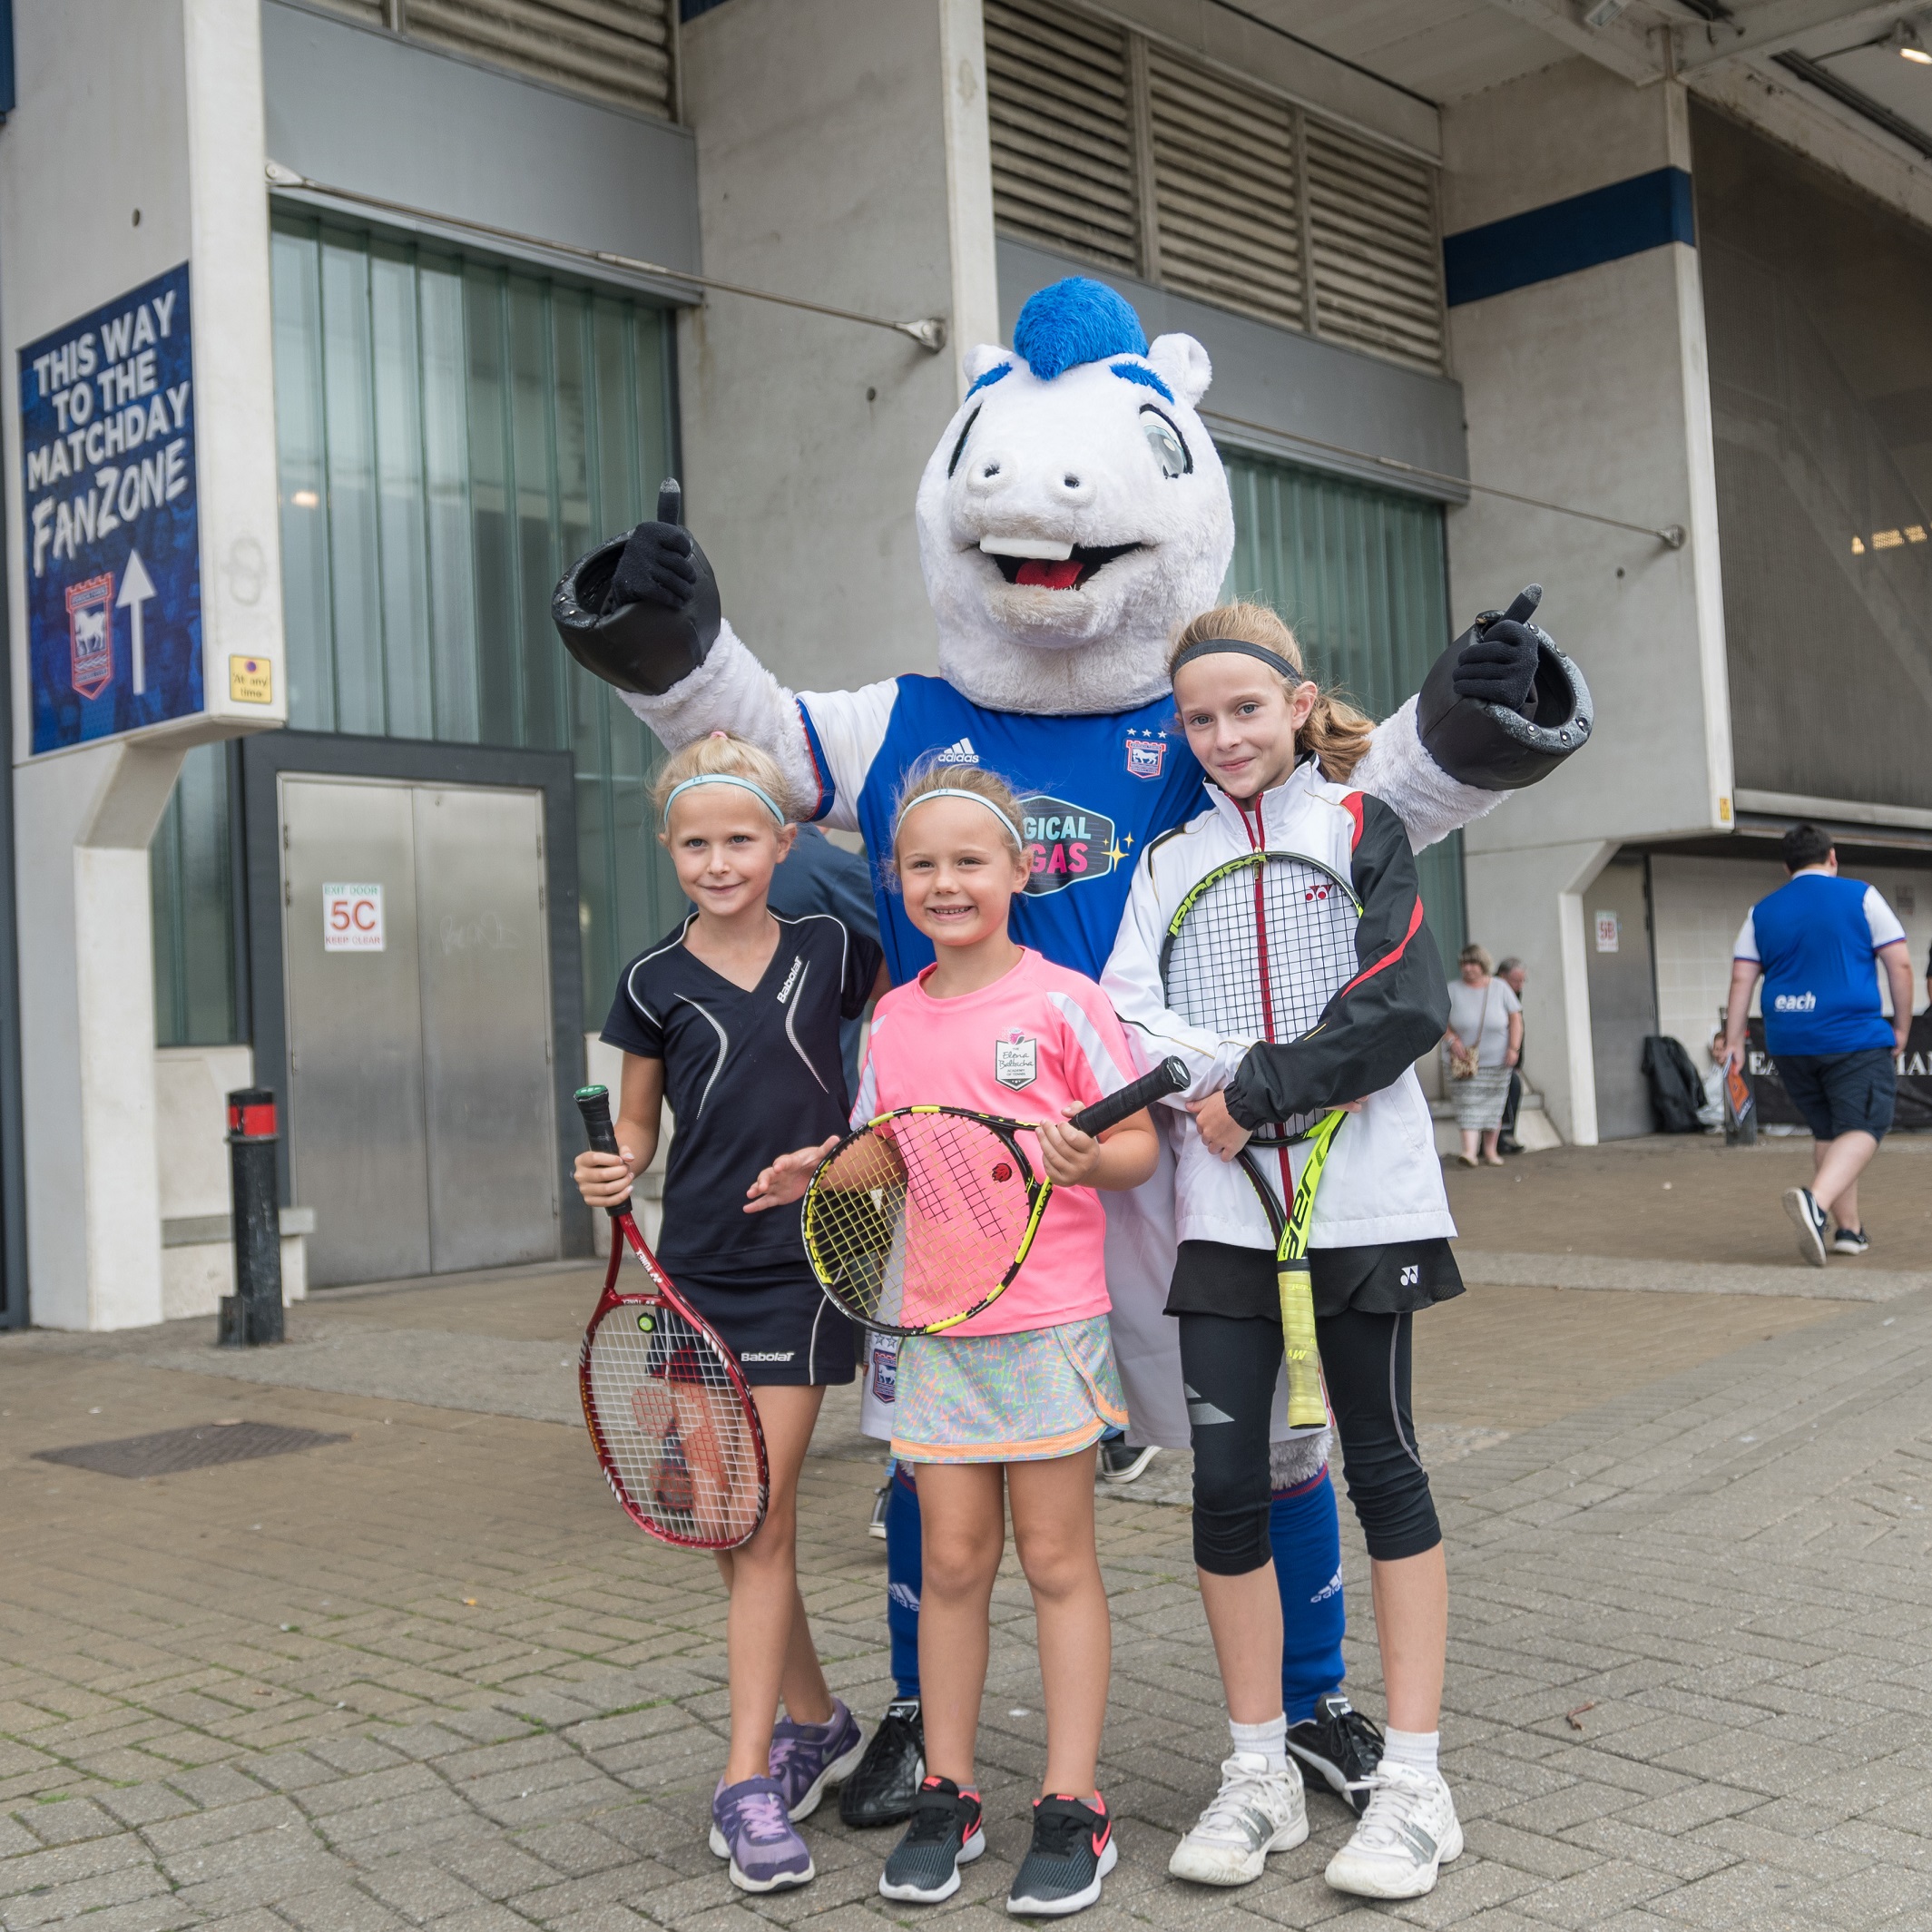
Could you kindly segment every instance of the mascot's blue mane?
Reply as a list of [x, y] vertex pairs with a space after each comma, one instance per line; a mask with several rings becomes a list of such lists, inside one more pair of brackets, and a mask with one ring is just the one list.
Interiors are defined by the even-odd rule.
[[1113, 289], [1088, 278], [1068, 278], [1035, 292], [1024, 306], [1014, 330], [1014, 348], [1037, 379], [1049, 382], [1069, 368], [1114, 356], [1145, 357], [1149, 343], [1133, 308]]

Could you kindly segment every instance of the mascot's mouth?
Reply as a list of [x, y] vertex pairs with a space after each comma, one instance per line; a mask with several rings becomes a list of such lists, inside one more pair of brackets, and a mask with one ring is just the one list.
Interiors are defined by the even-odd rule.
[[1137, 542], [1108, 546], [1067, 545], [1040, 540], [984, 538], [978, 547], [996, 564], [1008, 584], [1061, 590], [1083, 589], [1096, 573], [1115, 559], [1146, 547]]

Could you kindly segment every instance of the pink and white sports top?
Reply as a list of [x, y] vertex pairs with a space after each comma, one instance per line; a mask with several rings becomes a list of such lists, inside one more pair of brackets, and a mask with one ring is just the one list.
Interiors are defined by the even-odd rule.
[[[933, 966], [884, 995], [876, 1009], [852, 1119], [855, 1127], [883, 1113], [908, 1105], [948, 1105], [1027, 1121], [1060, 1121], [1066, 1107], [1088, 1105], [1130, 1083], [1141, 1070], [1112, 1007], [1094, 983], [1027, 948], [1019, 962], [993, 985], [971, 994], [937, 1000], [925, 989]], [[1111, 1308], [1103, 1268], [1104, 1211], [1097, 1192], [1088, 1187], [1055, 1187], [1024, 1266], [1006, 1290], [979, 1315], [944, 1332], [948, 1336], [986, 1336], [1045, 1329], [1103, 1314]], [[1037, 1176], [1045, 1174], [1035, 1133], [1017, 1137]]]

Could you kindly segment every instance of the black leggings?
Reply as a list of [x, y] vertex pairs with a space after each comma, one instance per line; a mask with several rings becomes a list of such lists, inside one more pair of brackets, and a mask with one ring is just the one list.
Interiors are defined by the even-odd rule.
[[[1194, 1554], [1199, 1568], [1214, 1574], [1244, 1574], [1270, 1563], [1269, 1445], [1270, 1413], [1282, 1358], [1281, 1328], [1267, 1320], [1183, 1312], [1177, 1316], [1194, 1456]], [[1371, 1557], [1392, 1561], [1424, 1553], [1440, 1544], [1441, 1533], [1426, 1473], [1417, 1454], [1410, 1405], [1412, 1317], [1346, 1311], [1316, 1321], [1322, 1369], [1343, 1452], [1346, 1483]]]

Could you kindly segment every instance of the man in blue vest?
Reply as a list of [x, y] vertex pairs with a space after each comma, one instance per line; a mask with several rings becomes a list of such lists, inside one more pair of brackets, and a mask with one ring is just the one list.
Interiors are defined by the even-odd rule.
[[[1897, 916], [1874, 887], [1838, 877], [1838, 858], [1828, 833], [1806, 822], [1788, 829], [1780, 844], [1790, 882], [1757, 904], [1743, 924], [1735, 946], [1723, 1053], [1726, 1061], [1743, 1062], [1747, 1014], [1760, 973], [1765, 1042], [1783, 1084], [1814, 1134], [1814, 1182], [1785, 1191], [1784, 1204], [1799, 1231], [1800, 1250], [1810, 1266], [1826, 1266], [1828, 1245], [1839, 1254], [1864, 1255], [1869, 1246], [1858, 1205], [1857, 1180], [1893, 1123], [1897, 1055], [1904, 1047], [1911, 1022], [1913, 979], [1905, 932]], [[1890, 991], [1891, 1018], [1882, 1009], [1874, 959], [1882, 964]]]

